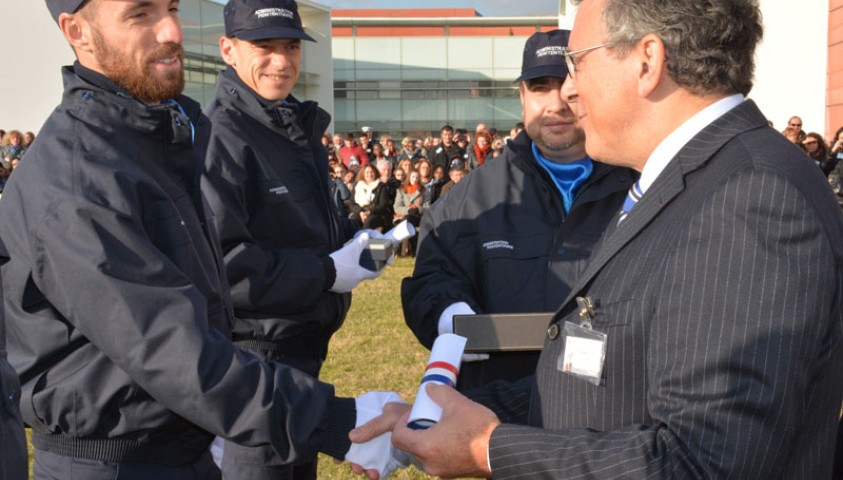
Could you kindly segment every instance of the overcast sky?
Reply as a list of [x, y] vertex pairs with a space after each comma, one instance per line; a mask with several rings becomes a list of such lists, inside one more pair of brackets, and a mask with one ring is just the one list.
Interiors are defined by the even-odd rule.
[[558, 0], [426, 0], [421, 2], [412, 0], [319, 0], [319, 2], [335, 8], [347, 9], [386, 8], [402, 9], [407, 8], [473, 8], [484, 16], [511, 16], [556, 15], [558, 10]]

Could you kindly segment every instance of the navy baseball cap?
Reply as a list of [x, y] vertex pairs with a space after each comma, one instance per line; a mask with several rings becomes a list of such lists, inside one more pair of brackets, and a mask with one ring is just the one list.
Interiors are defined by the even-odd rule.
[[58, 22], [59, 15], [63, 13], [75, 13], [86, 0], [46, 0], [47, 6], [55, 22]]
[[553, 77], [566, 78], [569, 73], [563, 53], [563, 47], [567, 47], [569, 39], [570, 31], [558, 29], [546, 32], [535, 32], [526, 42], [523, 54], [521, 75], [513, 83], [531, 79], [549, 76]]
[[246, 40], [256, 40], [282, 38], [316, 41], [304, 31], [301, 18], [298, 12], [297, 3], [293, 0], [229, 0], [224, 9], [225, 36]]

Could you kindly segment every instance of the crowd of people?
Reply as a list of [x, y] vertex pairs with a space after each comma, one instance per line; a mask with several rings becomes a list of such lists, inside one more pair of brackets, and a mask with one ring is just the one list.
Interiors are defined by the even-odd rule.
[[[514, 138], [524, 127], [522, 122], [517, 123], [507, 137], [501, 137], [499, 131], [481, 122], [477, 124], [474, 132], [444, 124], [437, 137], [429, 136], [419, 139], [408, 136], [401, 139], [400, 148], [392, 137], [386, 133], [377, 137], [371, 127], [363, 127], [358, 134], [351, 132], [345, 134], [323, 135], [322, 142], [327, 150], [334, 191], [333, 196], [335, 207], [340, 215], [356, 221], [365, 227], [383, 232], [405, 219], [418, 228], [422, 216], [427, 209], [472, 171], [480, 167], [488, 160], [502, 155], [507, 138]], [[415, 256], [415, 238], [404, 242], [398, 253], [402, 256]]]
[[18, 165], [23, 155], [35, 139], [35, 133], [28, 131], [24, 133], [18, 130], [13, 130], [7, 131], [0, 129], [0, 192], [1, 194], [6, 181], [11, 173]]
[[782, 133], [785, 137], [800, 148], [810, 157], [826, 176], [833, 190], [837, 196], [839, 204], [843, 207], [843, 166], [843, 126], [837, 129], [832, 139], [827, 142], [821, 134], [813, 131], [807, 132], [803, 128], [803, 120], [798, 116], [793, 116], [788, 121], [787, 125]]

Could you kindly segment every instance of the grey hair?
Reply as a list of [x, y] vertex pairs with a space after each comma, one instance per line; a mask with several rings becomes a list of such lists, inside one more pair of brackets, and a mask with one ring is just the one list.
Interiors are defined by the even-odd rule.
[[[603, 19], [607, 37], [603, 40], [613, 46], [618, 54], [625, 56], [637, 42], [650, 33], [657, 35], [665, 45], [668, 73], [676, 83], [697, 95], [740, 93], [747, 96], [753, 85], [755, 49], [763, 37], [762, 17], [756, 0], [606, 0]], [[576, 6], [584, 0], [571, 0]]]

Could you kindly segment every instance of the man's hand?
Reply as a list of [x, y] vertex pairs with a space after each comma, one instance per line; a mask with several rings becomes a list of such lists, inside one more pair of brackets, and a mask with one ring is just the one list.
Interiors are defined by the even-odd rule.
[[411, 430], [406, 425], [409, 413], [405, 414], [400, 420], [393, 431], [392, 441], [395, 446], [413, 456], [423, 467], [426, 473], [447, 478], [456, 477], [478, 477], [487, 478], [492, 475], [488, 465], [488, 448], [491, 432], [501, 423], [492, 411], [466, 398], [451, 388], [428, 383], [426, 392], [443, 410], [442, 418], [437, 424], [426, 430]]

